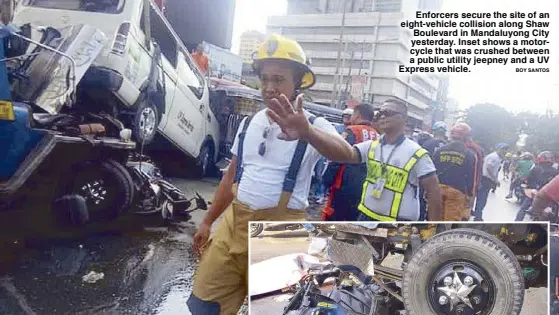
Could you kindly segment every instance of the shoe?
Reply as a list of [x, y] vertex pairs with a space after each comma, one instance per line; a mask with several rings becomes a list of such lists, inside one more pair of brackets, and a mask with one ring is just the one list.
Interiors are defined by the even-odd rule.
[[508, 194], [505, 198], [506, 199], [510, 199], [514, 196], [512, 194]]

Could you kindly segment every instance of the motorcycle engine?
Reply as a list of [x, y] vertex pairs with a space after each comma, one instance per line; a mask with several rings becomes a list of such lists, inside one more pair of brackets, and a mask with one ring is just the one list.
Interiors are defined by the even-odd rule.
[[295, 311], [291, 311], [286, 314], [290, 315], [348, 315], [350, 314], [339, 307], [335, 304], [326, 303], [322, 302], [318, 304], [328, 304], [328, 305], [309, 308], [305, 308]]

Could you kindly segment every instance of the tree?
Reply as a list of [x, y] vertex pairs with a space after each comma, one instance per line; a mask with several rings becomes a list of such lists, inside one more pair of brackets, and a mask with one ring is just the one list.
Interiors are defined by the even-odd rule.
[[518, 121], [514, 115], [505, 109], [494, 104], [484, 103], [482, 104], [477, 104], [467, 109], [465, 117], [466, 121], [472, 128], [472, 138], [483, 147], [487, 150], [491, 150], [500, 142], [506, 142], [512, 145], [518, 140]]

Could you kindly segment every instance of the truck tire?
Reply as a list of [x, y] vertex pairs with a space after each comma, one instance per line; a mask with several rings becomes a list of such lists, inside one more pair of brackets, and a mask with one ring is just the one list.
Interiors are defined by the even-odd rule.
[[137, 141], [139, 146], [143, 144], [146, 145], [150, 144], [153, 140], [157, 132], [157, 128], [161, 120], [161, 115], [156, 105], [148, 98], [143, 95], [140, 103], [137, 108], [132, 119], [132, 124], [133, 138]]
[[57, 219], [58, 224], [63, 227], [72, 226], [82, 226], [86, 224], [89, 220], [89, 215], [87, 207], [87, 203], [84, 197], [79, 195], [65, 195], [58, 199], [53, 202], [53, 210]]
[[250, 233], [251, 237], [255, 237], [261, 234], [264, 229], [264, 224], [262, 223], [251, 223], [250, 226]]
[[[522, 308], [524, 297], [524, 280], [521, 268], [512, 251], [503, 243], [493, 236], [481, 231], [470, 229], [454, 229], [437, 235], [421, 245], [413, 256], [405, 268], [402, 287], [404, 305], [408, 315], [438, 314], [518, 315]], [[457, 290], [463, 283], [467, 286], [456, 294]], [[466, 300], [475, 308], [475, 312], [467, 305]], [[456, 301], [452, 312], [449, 305]], [[450, 279], [451, 285], [447, 286]], [[456, 282], [457, 276], [460, 282]], [[457, 289], [452, 287], [456, 284]], [[469, 288], [467, 285], [471, 281]]]
[[100, 162], [91, 162], [83, 164], [73, 170], [73, 177], [68, 182], [66, 192], [69, 194], [76, 194], [85, 198], [90, 219], [90, 221], [109, 220], [115, 219], [125, 210], [130, 207], [134, 197], [134, 186], [132, 178], [127, 169], [118, 162], [111, 160]]

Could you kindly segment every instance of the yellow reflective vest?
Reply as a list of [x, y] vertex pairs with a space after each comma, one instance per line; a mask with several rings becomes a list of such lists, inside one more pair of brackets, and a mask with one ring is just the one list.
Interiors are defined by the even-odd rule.
[[[361, 200], [358, 209], [365, 215], [372, 219], [379, 221], [396, 221], [397, 219], [410, 220], [417, 220], [419, 216], [419, 200], [417, 197], [417, 192], [408, 182], [410, 172], [416, 164], [427, 152], [427, 151], [407, 138], [400, 146], [396, 147], [393, 156], [386, 166], [386, 174], [382, 174], [383, 162], [375, 159], [375, 153], [380, 141], [373, 141], [368, 153], [367, 170], [367, 177], [363, 184], [363, 188]], [[378, 178], [384, 178], [385, 182], [384, 187], [380, 198], [373, 196], [373, 189]]]

